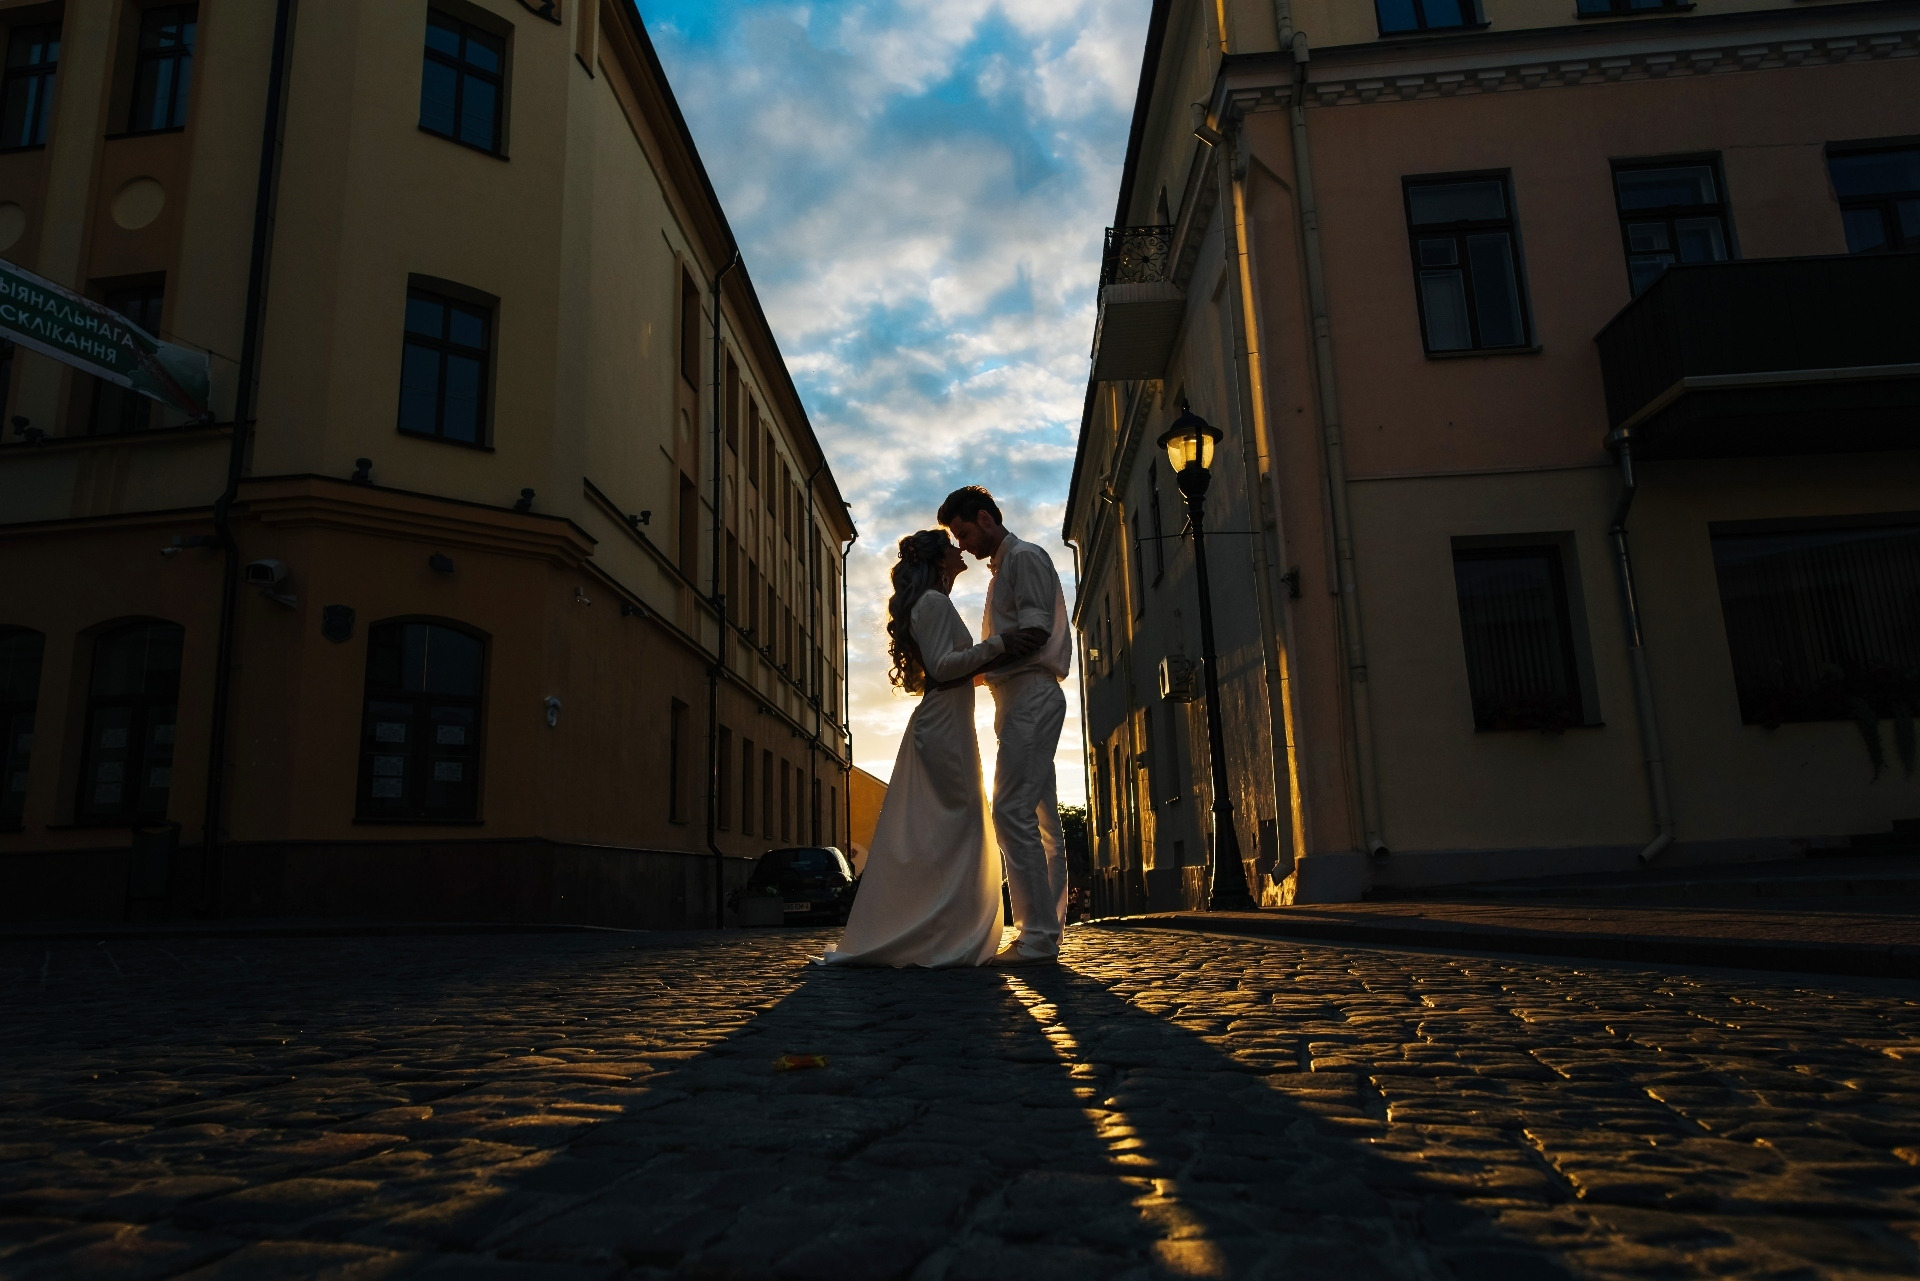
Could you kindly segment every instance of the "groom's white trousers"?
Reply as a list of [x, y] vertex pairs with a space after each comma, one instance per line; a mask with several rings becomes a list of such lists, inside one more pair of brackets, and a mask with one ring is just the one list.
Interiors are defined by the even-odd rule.
[[1056, 797], [1055, 756], [1067, 706], [1060, 683], [1046, 670], [1033, 670], [990, 685], [995, 704], [995, 726], [998, 744], [993, 797], [993, 821], [1008, 884], [1021, 953], [1050, 957], [1059, 953], [1068, 894], [1068, 874]]

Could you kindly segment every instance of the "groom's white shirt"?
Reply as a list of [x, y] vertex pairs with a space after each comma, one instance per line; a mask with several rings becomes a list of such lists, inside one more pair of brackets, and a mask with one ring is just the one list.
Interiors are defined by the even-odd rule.
[[990, 559], [992, 575], [987, 591], [982, 630], [982, 639], [1033, 626], [1049, 631], [1049, 640], [1025, 660], [985, 674], [988, 685], [1000, 685], [1035, 670], [1045, 670], [1058, 682], [1070, 673], [1073, 649], [1061, 581], [1049, 555], [1037, 545], [1027, 543], [1007, 531]]

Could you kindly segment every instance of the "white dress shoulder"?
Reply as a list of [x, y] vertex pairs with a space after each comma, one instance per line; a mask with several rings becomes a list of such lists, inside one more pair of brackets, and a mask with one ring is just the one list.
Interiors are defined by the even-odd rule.
[[824, 955], [827, 964], [937, 967], [982, 965], [996, 953], [1001, 935], [1002, 871], [985, 798], [974, 720], [974, 686], [965, 678], [1004, 651], [999, 637], [977, 644], [947, 595], [929, 590], [913, 605], [911, 627], [932, 682], [962, 682], [924, 693], [903, 735], [888, 790], [869, 850], [860, 886], [839, 946]]

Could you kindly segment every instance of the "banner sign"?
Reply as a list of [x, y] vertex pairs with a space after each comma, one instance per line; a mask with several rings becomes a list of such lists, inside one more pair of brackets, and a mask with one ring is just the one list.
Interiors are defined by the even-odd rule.
[[159, 340], [121, 314], [6, 261], [0, 259], [0, 333], [16, 343], [161, 402], [195, 418], [207, 417], [211, 365], [207, 354]]

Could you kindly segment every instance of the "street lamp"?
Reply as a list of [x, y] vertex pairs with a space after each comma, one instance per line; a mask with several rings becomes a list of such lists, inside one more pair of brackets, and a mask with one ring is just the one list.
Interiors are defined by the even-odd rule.
[[1207, 911], [1254, 910], [1256, 905], [1249, 891], [1239, 849], [1228, 782], [1217, 676], [1217, 661], [1204, 531], [1205, 497], [1211, 481], [1210, 467], [1221, 432], [1196, 414], [1183, 402], [1181, 415], [1157, 441], [1166, 452], [1188, 512], [1193, 538], [1198, 595], [1213, 800], [1213, 824], [1210, 880]]

